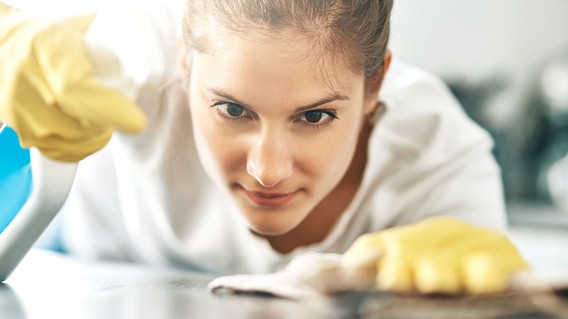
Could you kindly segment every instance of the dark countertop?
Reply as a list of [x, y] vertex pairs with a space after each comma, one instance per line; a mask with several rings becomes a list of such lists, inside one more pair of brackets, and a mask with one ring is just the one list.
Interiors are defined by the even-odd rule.
[[[111, 263], [87, 263], [51, 252], [33, 249], [5, 284], [0, 284], [0, 319], [71, 318], [107, 319], [116, 318], [296, 318], [426, 318], [549, 318], [538, 311], [535, 296], [507, 296], [478, 298], [406, 297], [383, 293], [353, 293], [327, 299], [299, 302], [258, 295], [212, 294], [206, 290], [206, 286], [213, 276], [176, 270], [150, 268], [138, 265]], [[568, 313], [568, 306], [562, 304], [562, 308], [555, 307], [563, 312]]]

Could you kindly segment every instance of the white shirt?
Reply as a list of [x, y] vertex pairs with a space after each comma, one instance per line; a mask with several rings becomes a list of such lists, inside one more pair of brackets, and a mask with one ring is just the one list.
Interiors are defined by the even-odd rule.
[[64, 244], [71, 253], [89, 258], [102, 258], [131, 261], [164, 266], [175, 266], [204, 270], [218, 274], [237, 273], [262, 273], [276, 270], [297, 254], [307, 251], [342, 253], [361, 234], [410, 223], [435, 215], [450, 215], [475, 224], [500, 229], [505, 228], [505, 215], [499, 169], [491, 153], [492, 142], [488, 134], [469, 119], [441, 81], [432, 75], [395, 61], [384, 82], [380, 97], [386, 106], [386, 112], [377, 120], [368, 143], [368, 159], [361, 185], [354, 198], [328, 236], [322, 242], [297, 249], [288, 254], [281, 254], [273, 250], [267, 241], [252, 234], [227, 193], [212, 183], [201, 167], [194, 144], [189, 109], [185, 97], [179, 92], [177, 83], [172, 82], [158, 91], [146, 92], [138, 101], [148, 116], [150, 125], [142, 134], [134, 136], [115, 135], [107, 147], [81, 162], [75, 184], [64, 209], [62, 232]]

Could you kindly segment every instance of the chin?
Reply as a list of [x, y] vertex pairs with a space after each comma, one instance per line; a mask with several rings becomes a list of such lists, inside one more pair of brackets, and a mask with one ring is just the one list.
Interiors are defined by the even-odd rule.
[[270, 210], [260, 210], [252, 209], [242, 211], [248, 223], [249, 228], [259, 235], [268, 237], [285, 235], [291, 231], [299, 225], [303, 219], [294, 211]]
[[254, 232], [259, 235], [268, 237], [279, 236], [283, 235], [289, 232], [294, 229], [295, 225], [286, 225], [276, 224], [272, 222], [251, 222], [249, 219], [249, 228]]
[[248, 226], [253, 232], [266, 237], [283, 235], [291, 231], [301, 223], [305, 216], [299, 206], [300, 205], [289, 205], [288, 207], [274, 208], [264, 208], [251, 206], [250, 204], [245, 201], [239, 201], [238, 204], [239, 209], [242, 215], [246, 219]]

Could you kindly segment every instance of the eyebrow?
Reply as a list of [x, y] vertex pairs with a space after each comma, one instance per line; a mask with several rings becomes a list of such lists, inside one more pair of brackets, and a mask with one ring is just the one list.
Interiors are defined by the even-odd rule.
[[[348, 96], [344, 95], [334, 92], [334, 93], [320, 99], [312, 103], [302, 106], [297, 107], [294, 112], [297, 113], [315, 108], [322, 105], [335, 101], [345, 100], [349, 100]], [[207, 90], [216, 95], [222, 97], [235, 103], [246, 107], [251, 109], [255, 109], [242, 102], [228, 93], [224, 90], [219, 88], [207, 88]]]

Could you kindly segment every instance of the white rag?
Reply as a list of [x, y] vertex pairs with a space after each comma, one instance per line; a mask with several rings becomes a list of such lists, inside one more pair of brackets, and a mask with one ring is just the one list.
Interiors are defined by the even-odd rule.
[[251, 275], [233, 275], [216, 278], [208, 285], [208, 289], [213, 292], [225, 290], [232, 292], [265, 293], [289, 299], [300, 300], [316, 297], [321, 298], [337, 292], [371, 289], [375, 284], [375, 271], [358, 268], [346, 267], [342, 262], [340, 254], [306, 253], [296, 257], [281, 271], [269, 274]]

